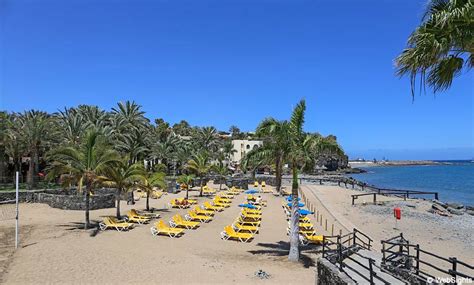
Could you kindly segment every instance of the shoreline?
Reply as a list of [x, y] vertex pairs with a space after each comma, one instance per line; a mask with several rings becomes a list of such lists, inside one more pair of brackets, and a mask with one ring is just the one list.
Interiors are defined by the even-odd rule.
[[[445, 257], [451, 257], [455, 256], [466, 262], [471, 263], [474, 252], [472, 245], [474, 241], [474, 216], [469, 215], [445, 217], [429, 213], [431, 202], [417, 199], [409, 199], [405, 200], [395, 197], [381, 196], [377, 204], [373, 205], [369, 197], [361, 197], [353, 207], [351, 203], [350, 195], [362, 193], [359, 191], [336, 186], [320, 185], [303, 185], [308, 200], [318, 211], [317, 215], [323, 215], [323, 221], [327, 219], [329, 224], [328, 231], [324, 231], [325, 222], [322, 223], [324, 234], [331, 234], [331, 225], [335, 224], [337, 235], [340, 228], [345, 228], [350, 230], [354, 227], [369, 235], [374, 241], [374, 250], [380, 251], [381, 247], [380, 241], [388, 239], [401, 233], [411, 242], [428, 251], [433, 252]], [[395, 207], [401, 208], [402, 218], [396, 223], [392, 213]], [[343, 234], [347, 233], [343, 229]]]

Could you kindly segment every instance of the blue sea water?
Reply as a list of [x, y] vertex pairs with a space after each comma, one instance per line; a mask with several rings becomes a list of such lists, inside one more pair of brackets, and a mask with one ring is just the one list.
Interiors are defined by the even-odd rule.
[[385, 188], [411, 190], [419, 190], [439, 192], [439, 200], [447, 202], [458, 202], [467, 205], [474, 205], [474, 163], [471, 161], [449, 161], [447, 165], [411, 166], [384, 166], [370, 167], [362, 168], [368, 171], [367, 173], [349, 175], [356, 179], [381, 188]]

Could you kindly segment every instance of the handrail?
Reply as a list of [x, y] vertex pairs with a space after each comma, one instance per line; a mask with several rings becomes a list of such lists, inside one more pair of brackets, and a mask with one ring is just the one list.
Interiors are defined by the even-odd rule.
[[[458, 269], [458, 265], [464, 266], [469, 269], [474, 269], [474, 266], [461, 261], [454, 257], [447, 258], [420, 248], [419, 244], [410, 244], [409, 241], [403, 238], [403, 234], [400, 234], [400, 236], [381, 241], [382, 245], [382, 252], [383, 256], [382, 261], [382, 266], [386, 266], [390, 263], [397, 257], [403, 257], [409, 260], [415, 261], [415, 265], [408, 263], [409, 268], [407, 268], [408, 272], [414, 270], [416, 275], [425, 275], [431, 277], [433, 277], [419, 268], [421, 263], [442, 273], [447, 274], [453, 277], [461, 276], [461, 277], [474, 279], [474, 277], [459, 271]], [[420, 257], [420, 253], [422, 253], [442, 261], [450, 264], [450, 268], [442, 268], [427, 261]], [[414, 254], [410, 254], [410, 248], [414, 248]], [[392, 249], [397, 246], [399, 246], [398, 252]], [[399, 237], [399, 241], [395, 240]], [[385, 246], [389, 244], [389, 248]]]

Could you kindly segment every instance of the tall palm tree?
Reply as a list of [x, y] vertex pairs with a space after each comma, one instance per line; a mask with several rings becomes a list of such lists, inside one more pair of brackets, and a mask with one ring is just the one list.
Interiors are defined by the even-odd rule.
[[112, 108], [112, 113], [118, 120], [123, 129], [120, 131], [126, 130], [131, 127], [131, 128], [138, 129], [149, 124], [149, 120], [144, 116], [145, 112], [141, 110], [141, 106], [133, 101], [126, 101], [125, 103], [121, 102], [118, 103], [116, 108]]
[[203, 193], [203, 181], [205, 177], [208, 173], [210, 169], [209, 157], [207, 153], [207, 152], [202, 151], [204, 152], [201, 152], [196, 155], [194, 155], [192, 159], [188, 161], [186, 169], [188, 170], [196, 175], [200, 180], [200, 197], [202, 197]]
[[272, 118], [267, 118], [262, 121], [257, 128], [256, 132], [258, 136], [263, 137], [264, 141], [264, 145], [251, 154], [259, 155], [264, 158], [266, 157], [268, 163], [275, 163], [275, 169], [276, 191], [280, 193], [283, 170], [283, 166], [290, 152], [290, 123], [287, 121], [279, 121]]
[[420, 25], [409, 37], [407, 47], [396, 59], [397, 72], [398, 76], [409, 75], [410, 79], [412, 96], [414, 96], [417, 77], [420, 77], [420, 86], [427, 85], [432, 88], [434, 92], [445, 90], [451, 86], [454, 77], [460, 75], [463, 69], [467, 71], [471, 69], [474, 65], [474, 57], [473, 53], [474, 49], [474, 2], [471, 0], [431, 0], [427, 6], [427, 10]]
[[182, 175], [178, 177], [177, 182], [185, 185], [186, 187], [186, 199], [190, 198], [189, 197], [189, 188], [192, 183], [193, 179], [194, 179], [194, 175], [192, 175], [182, 174]]
[[225, 179], [226, 175], [230, 174], [229, 173], [229, 170], [225, 164], [224, 165], [223, 161], [219, 161], [216, 163], [212, 164], [211, 168], [215, 173], [219, 175], [220, 179], [219, 188], [219, 190], [222, 190], [222, 180]]
[[120, 207], [121, 197], [121, 193], [127, 193], [133, 186], [138, 176], [143, 175], [144, 170], [140, 164], [134, 164], [130, 165], [127, 158], [124, 158], [117, 163], [114, 167], [110, 167], [105, 170], [105, 179], [102, 184], [116, 188], [116, 216], [119, 220], [121, 217]]
[[51, 123], [50, 116], [45, 112], [34, 110], [30, 110], [23, 113], [18, 117], [21, 131], [21, 135], [20, 139], [23, 140], [26, 147], [27, 152], [30, 156], [28, 169], [27, 182], [30, 189], [36, 185], [36, 177], [39, 170], [39, 156], [43, 142], [48, 140], [51, 130]]
[[145, 171], [145, 169], [143, 169], [141, 173], [142, 174], [137, 175], [136, 178], [139, 182], [138, 187], [139, 188], [147, 193], [146, 202], [146, 210], [148, 211], [150, 210], [149, 203], [150, 194], [152, 193], [154, 187], [158, 187], [162, 189], [166, 189], [166, 180], [165, 182], [166, 173], [162, 172], [155, 172]]
[[54, 114], [56, 121], [59, 126], [58, 130], [61, 138], [63, 139], [65, 143], [72, 145], [79, 145], [84, 134], [89, 125], [77, 110], [73, 108], [66, 108], [63, 110], [59, 110], [58, 113]]
[[86, 189], [84, 192], [85, 200], [85, 230], [90, 227], [89, 211], [90, 205], [90, 195], [94, 188], [101, 184], [106, 178], [103, 174], [110, 168], [116, 166], [120, 161], [118, 154], [106, 143], [104, 137], [100, 133], [95, 130], [91, 130], [86, 134], [84, 142], [79, 146], [71, 147], [73, 146], [62, 147], [51, 152], [49, 158], [51, 162], [50, 171], [47, 176], [50, 180], [62, 174], [66, 176], [68, 179], [77, 183], [79, 191], [81, 191], [84, 184]]
[[292, 176], [292, 202], [290, 224], [290, 244], [289, 261], [298, 261], [300, 253], [299, 250], [299, 216], [298, 193], [299, 184], [298, 183], [298, 171], [301, 164], [307, 161], [307, 154], [305, 146], [306, 137], [303, 131], [304, 120], [306, 105], [304, 100], [301, 100], [294, 109], [289, 122], [288, 135], [289, 133], [289, 145], [290, 151], [288, 154], [288, 158], [291, 164]]
[[218, 133], [215, 127], [203, 127], [196, 133], [197, 137], [196, 139], [201, 149], [204, 149], [210, 151], [217, 151], [218, 145], [219, 145], [218, 138]]

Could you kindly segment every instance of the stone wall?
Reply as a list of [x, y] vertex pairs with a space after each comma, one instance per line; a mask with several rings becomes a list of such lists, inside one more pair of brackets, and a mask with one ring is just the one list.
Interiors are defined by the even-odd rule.
[[[85, 210], [85, 199], [84, 195], [62, 195], [46, 193], [37, 193], [37, 203], [44, 203], [54, 208], [69, 210]], [[94, 195], [90, 197], [90, 210], [100, 209], [107, 208], [111, 208], [115, 207], [115, 194], [105, 194], [103, 195]]]
[[[25, 202], [32, 203], [36, 202], [37, 196], [38, 193], [42, 193], [46, 190], [35, 190], [27, 191], [21, 190], [23, 191], [19, 191], [19, 201], [21, 202]], [[11, 191], [6, 192], [0, 191], [0, 201], [15, 200], [17, 194], [13, 191], [9, 192]]]
[[318, 272], [317, 281], [316, 285], [333, 285], [356, 284], [356, 282], [351, 279], [346, 273], [342, 272], [333, 264], [324, 258], [319, 258], [317, 262], [317, 274]]
[[[19, 191], [19, 202], [36, 203], [44, 203], [54, 208], [70, 210], [85, 210], [85, 199], [84, 195], [77, 195], [77, 191], [74, 189], [64, 189], [60, 190], [43, 190]], [[94, 195], [90, 197], [90, 209], [92, 210], [106, 208], [111, 208], [115, 207], [115, 189], [99, 189], [94, 191]], [[14, 200], [16, 196], [16, 192], [0, 192], [0, 201]]]

